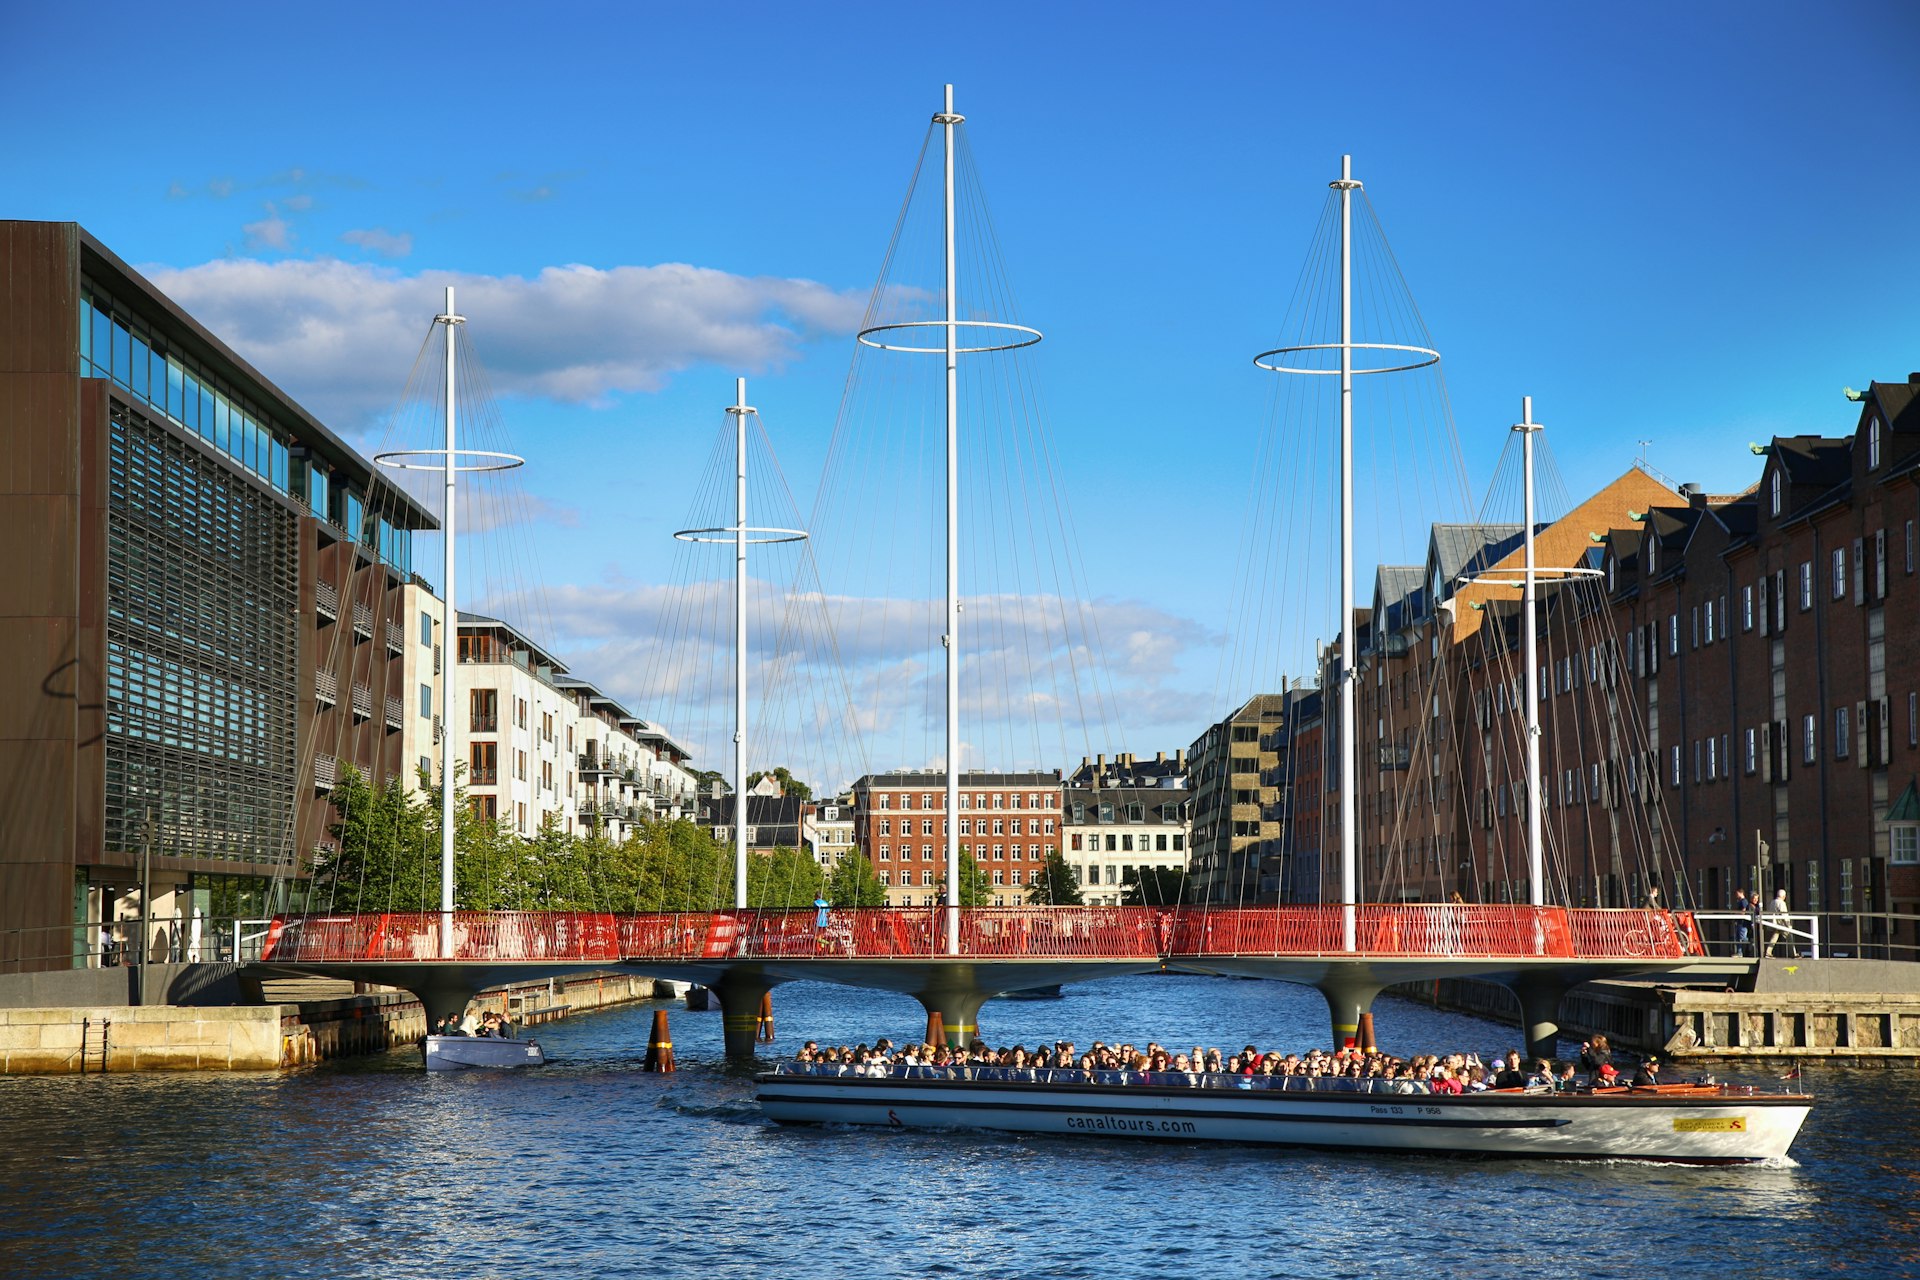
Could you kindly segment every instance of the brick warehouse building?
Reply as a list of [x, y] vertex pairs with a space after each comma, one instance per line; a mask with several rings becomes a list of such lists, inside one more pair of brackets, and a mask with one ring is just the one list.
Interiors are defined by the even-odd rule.
[[[1548, 898], [1586, 906], [1637, 903], [1657, 884], [1667, 901], [1724, 909], [1736, 888], [1786, 889], [1793, 908], [1841, 914], [1831, 936], [1842, 948], [1914, 944], [1913, 924], [1893, 918], [1920, 909], [1920, 565], [1920, 374], [1869, 386], [1849, 435], [1780, 437], [1755, 452], [1764, 459], [1753, 489], [1719, 498], [1682, 485], [1678, 493], [1636, 469], [1537, 533], [1540, 563], [1590, 569], [1592, 578], [1541, 586], [1540, 671], [1543, 805], [1550, 867], [1557, 869]], [[1525, 900], [1519, 593], [1471, 586], [1448, 593], [1431, 548], [1425, 580], [1396, 568], [1382, 570], [1361, 637], [1362, 879], [1368, 898]], [[1518, 567], [1520, 553], [1501, 527], [1481, 539], [1498, 570]], [[1339, 823], [1330, 767], [1321, 847], [1334, 840]]]
[[[956, 842], [974, 857], [986, 877], [994, 906], [1023, 905], [1028, 888], [1037, 881], [1049, 855], [1060, 850], [1063, 782], [1059, 771], [987, 772], [962, 772], [959, 779], [960, 825]], [[888, 906], [924, 906], [942, 902], [945, 867], [945, 773], [938, 770], [906, 770], [863, 776], [853, 783], [855, 846], [868, 857], [887, 889]]]
[[0, 696], [0, 967], [38, 969], [85, 963], [91, 921], [137, 916], [141, 858], [150, 848], [155, 915], [259, 913], [326, 833], [330, 773], [349, 761], [377, 780], [403, 769], [404, 648], [412, 532], [434, 526], [428, 513], [376, 479], [368, 462], [81, 228], [71, 223], [0, 222], [0, 527], [13, 551], [0, 574], [0, 642], [13, 656]]

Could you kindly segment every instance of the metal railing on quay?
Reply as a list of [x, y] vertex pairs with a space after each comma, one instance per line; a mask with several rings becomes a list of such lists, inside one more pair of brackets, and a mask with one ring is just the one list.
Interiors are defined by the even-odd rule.
[[40, 972], [79, 968], [111, 968], [150, 963], [219, 963], [258, 960], [265, 945], [271, 922], [261, 917], [172, 916], [149, 917], [143, 946], [141, 918], [89, 919], [77, 923], [0, 932], [0, 973]]

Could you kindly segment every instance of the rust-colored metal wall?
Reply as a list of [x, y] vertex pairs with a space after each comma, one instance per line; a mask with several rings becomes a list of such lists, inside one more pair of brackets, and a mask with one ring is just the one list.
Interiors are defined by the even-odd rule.
[[[83, 704], [98, 705], [98, 664], [86, 662], [81, 564], [83, 511], [80, 390], [77, 366], [79, 276], [77, 227], [70, 224], [0, 223], [0, 656], [0, 886], [0, 967], [53, 949], [57, 936], [16, 932], [71, 922], [80, 779], [78, 745], [82, 738]], [[86, 688], [89, 665], [96, 688]]]

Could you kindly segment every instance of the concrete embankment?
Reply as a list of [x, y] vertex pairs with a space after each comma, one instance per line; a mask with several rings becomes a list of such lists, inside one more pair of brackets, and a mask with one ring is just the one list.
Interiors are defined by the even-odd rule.
[[[1700, 1062], [1727, 1062], [1817, 1059], [1851, 1065], [1920, 1066], [1920, 964], [1887, 961], [1770, 959], [1758, 965], [1749, 989], [1693, 987], [1626, 981], [1599, 981], [1573, 988], [1562, 1001], [1560, 1019], [1563, 1039], [1605, 1034], [1615, 1047]], [[1402, 984], [1390, 989], [1393, 995], [1518, 1025], [1518, 1001], [1503, 987], [1476, 979]]]
[[[266, 1002], [242, 1004], [132, 1004], [103, 1001], [0, 1009], [0, 1075], [104, 1073], [165, 1070], [271, 1071], [351, 1055], [380, 1052], [417, 1041], [426, 1034], [424, 1007], [409, 993], [387, 989], [355, 992], [349, 983], [296, 979], [266, 983]], [[685, 987], [620, 972], [517, 985], [483, 993], [474, 1003], [476, 1010], [503, 1010], [519, 1025], [532, 1026], [571, 1014], [675, 995]], [[127, 1000], [128, 977], [116, 969], [93, 979], [94, 989], [67, 991], [56, 983], [47, 989]]]

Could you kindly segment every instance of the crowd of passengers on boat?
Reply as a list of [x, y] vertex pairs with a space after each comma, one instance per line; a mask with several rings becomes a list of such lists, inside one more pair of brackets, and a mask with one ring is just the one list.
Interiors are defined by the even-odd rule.
[[823, 1048], [809, 1040], [781, 1071], [790, 1074], [883, 1078], [1026, 1081], [1036, 1083], [1182, 1086], [1212, 1088], [1342, 1089], [1405, 1094], [1466, 1094], [1492, 1091], [1565, 1092], [1625, 1087], [1648, 1088], [1661, 1083], [1659, 1061], [1651, 1055], [1639, 1061], [1630, 1077], [1614, 1064], [1612, 1051], [1603, 1035], [1583, 1043], [1576, 1060], [1557, 1061], [1537, 1057], [1528, 1064], [1517, 1049], [1480, 1056], [1469, 1051], [1404, 1057], [1352, 1047], [1296, 1053], [1264, 1052], [1249, 1044], [1234, 1054], [1197, 1046], [1185, 1053], [1150, 1042], [1144, 1047], [1095, 1041], [1084, 1053], [1068, 1040], [1030, 1050], [1022, 1045], [994, 1049], [982, 1044], [959, 1050], [924, 1043], [898, 1046], [884, 1037], [872, 1044]]

